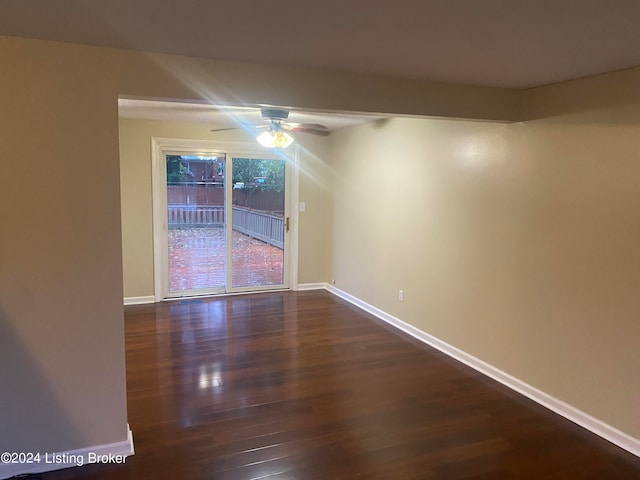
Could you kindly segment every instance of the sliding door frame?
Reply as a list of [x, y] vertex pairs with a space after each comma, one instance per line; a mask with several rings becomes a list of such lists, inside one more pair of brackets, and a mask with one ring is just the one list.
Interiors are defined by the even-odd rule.
[[[152, 137], [151, 144], [153, 219], [154, 298], [156, 302], [178, 297], [170, 295], [168, 281], [168, 232], [166, 170], [166, 155], [177, 153], [197, 155], [226, 155], [225, 182], [225, 205], [225, 223], [231, 219], [232, 202], [230, 200], [233, 187], [231, 177], [227, 178], [233, 158], [243, 157], [285, 160], [285, 176], [287, 185], [285, 189], [285, 211], [288, 211], [290, 219], [290, 232], [285, 234], [284, 263], [284, 285], [259, 287], [232, 287], [230, 267], [230, 244], [226, 244], [227, 254], [227, 280], [226, 291], [201, 292], [201, 296], [228, 293], [241, 293], [279, 289], [297, 289], [298, 277], [298, 211], [297, 207], [299, 198], [299, 180], [298, 149], [296, 145], [282, 151], [264, 148], [257, 144], [245, 142], [230, 142]], [[232, 227], [229, 222], [226, 234], [227, 242], [230, 240]]]

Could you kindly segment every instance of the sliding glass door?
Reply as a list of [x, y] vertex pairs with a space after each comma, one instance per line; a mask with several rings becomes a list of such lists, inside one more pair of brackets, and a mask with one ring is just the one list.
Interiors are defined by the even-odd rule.
[[226, 202], [224, 173], [226, 158], [225, 154], [207, 155], [170, 154], [166, 155], [167, 189], [168, 251], [168, 295], [182, 295], [224, 292], [226, 287], [225, 265], [227, 256], [226, 237], [225, 206]]
[[289, 227], [287, 188], [287, 163], [285, 159], [263, 155], [236, 154], [225, 152], [194, 155], [187, 152], [172, 152], [163, 154], [166, 167], [166, 215], [167, 221], [166, 256], [167, 262], [166, 297], [179, 297], [241, 291], [258, 291], [287, 287], [286, 262], [287, 235]]
[[277, 285], [284, 285], [285, 237], [288, 226], [285, 214], [286, 197], [285, 193], [286, 175], [285, 160], [278, 159], [239, 158], [233, 157], [231, 162], [233, 179], [232, 200], [232, 231], [230, 244], [231, 266], [231, 286], [235, 289], [249, 289]]

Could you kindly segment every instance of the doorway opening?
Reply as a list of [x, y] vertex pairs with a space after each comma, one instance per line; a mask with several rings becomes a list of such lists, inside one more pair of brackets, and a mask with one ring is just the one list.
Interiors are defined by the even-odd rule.
[[289, 183], [293, 168], [292, 158], [247, 144], [153, 138], [154, 196], [154, 252], [156, 300], [189, 296], [282, 289], [288, 289], [290, 276], [290, 192]]

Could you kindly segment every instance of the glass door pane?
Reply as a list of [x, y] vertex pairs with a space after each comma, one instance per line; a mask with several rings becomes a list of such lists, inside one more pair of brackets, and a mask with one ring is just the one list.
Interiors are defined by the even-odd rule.
[[225, 188], [224, 177], [225, 155], [202, 156], [190, 155], [166, 155], [167, 177], [168, 252], [169, 292], [173, 296], [224, 291], [226, 284]]
[[232, 157], [232, 176], [233, 180], [232, 203], [231, 283], [233, 288], [259, 287], [284, 285], [285, 209], [285, 160], [279, 159], [241, 158]]

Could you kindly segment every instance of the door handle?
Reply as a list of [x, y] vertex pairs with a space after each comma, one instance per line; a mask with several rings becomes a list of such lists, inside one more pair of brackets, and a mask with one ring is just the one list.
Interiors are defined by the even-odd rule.
[[287, 232], [288, 233], [290, 229], [290, 217], [286, 217], [285, 224], [285, 232]]

